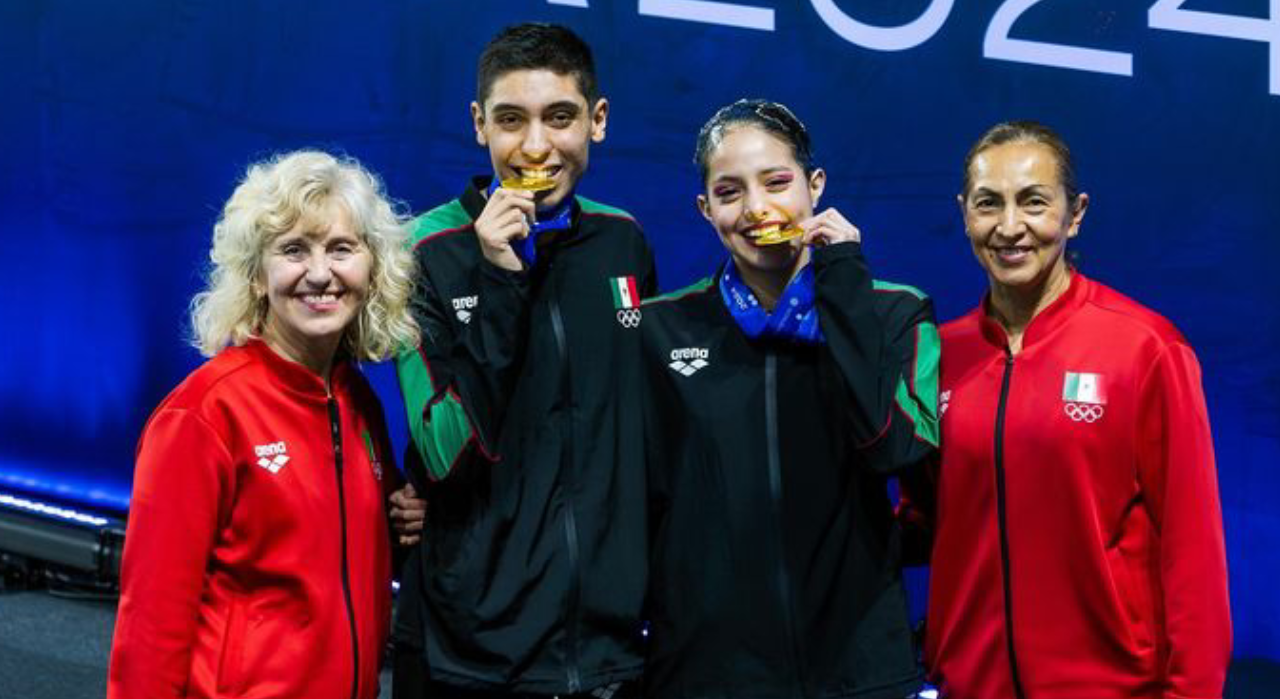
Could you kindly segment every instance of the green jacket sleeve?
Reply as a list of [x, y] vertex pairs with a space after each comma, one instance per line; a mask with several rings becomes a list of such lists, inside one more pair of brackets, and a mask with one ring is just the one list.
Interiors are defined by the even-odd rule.
[[508, 272], [481, 260], [474, 271], [479, 292], [485, 302], [459, 332], [454, 332], [447, 301], [436, 291], [428, 269], [419, 264], [412, 309], [422, 331], [419, 347], [402, 352], [397, 358], [397, 369], [413, 445], [428, 480], [439, 480], [450, 474], [463, 456], [472, 450], [489, 461], [497, 461], [496, 443], [509, 395], [519, 369], [518, 362], [528, 314], [528, 280], [526, 272]]
[[930, 300], [922, 293], [910, 287], [873, 281], [858, 243], [849, 241], [814, 250], [816, 298], [820, 324], [829, 349], [840, 370], [848, 394], [848, 424], [856, 444], [874, 470], [890, 474], [921, 463], [937, 451], [939, 432], [937, 404], [940, 342]]

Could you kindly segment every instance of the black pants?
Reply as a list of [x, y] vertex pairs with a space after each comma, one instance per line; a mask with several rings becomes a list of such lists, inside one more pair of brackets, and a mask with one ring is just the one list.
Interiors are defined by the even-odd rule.
[[[551, 699], [555, 697], [562, 699], [599, 699], [591, 690], [573, 694], [548, 695], [462, 688], [430, 680], [420, 651], [412, 647], [397, 645], [393, 653], [392, 699]], [[639, 682], [621, 683], [619, 688], [610, 695], [609, 699], [640, 699]]]
[[421, 651], [414, 648], [396, 642], [392, 655], [392, 699], [424, 699], [428, 698], [427, 689], [427, 675]]

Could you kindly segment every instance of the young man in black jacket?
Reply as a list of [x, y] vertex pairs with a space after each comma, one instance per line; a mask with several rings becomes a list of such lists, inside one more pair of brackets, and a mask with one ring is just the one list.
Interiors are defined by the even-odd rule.
[[526, 24], [505, 29], [492, 39], [479, 59], [476, 101], [470, 104], [477, 142], [488, 149], [494, 175], [473, 178], [462, 195], [415, 220], [415, 254], [418, 275], [414, 311], [423, 332], [420, 347], [399, 357], [397, 366], [412, 435], [416, 488], [428, 503], [422, 539], [408, 562], [397, 608], [396, 696], [627, 696], [641, 671], [640, 616], [646, 581], [645, 483], [642, 434], [635, 386], [638, 376], [639, 297], [657, 288], [652, 255], [637, 224], [627, 213], [574, 195], [587, 164], [590, 145], [604, 140], [609, 103], [598, 94], [591, 51], [572, 31], [554, 25]]

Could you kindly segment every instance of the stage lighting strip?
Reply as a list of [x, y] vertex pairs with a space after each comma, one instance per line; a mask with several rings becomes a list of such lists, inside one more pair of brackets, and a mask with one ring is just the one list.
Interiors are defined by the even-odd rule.
[[67, 521], [99, 527], [107, 526], [109, 519], [80, 512], [67, 508], [55, 506], [22, 498], [0, 493], [0, 504], [11, 508]]

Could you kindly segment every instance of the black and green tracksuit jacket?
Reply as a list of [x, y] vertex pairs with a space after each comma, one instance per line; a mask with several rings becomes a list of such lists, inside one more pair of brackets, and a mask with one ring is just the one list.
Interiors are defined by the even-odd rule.
[[487, 178], [477, 178], [460, 197], [417, 219], [414, 252], [418, 274], [413, 310], [423, 332], [419, 350], [400, 355], [397, 367], [419, 468], [415, 481], [429, 503], [423, 540], [409, 564], [397, 611], [397, 638], [420, 646], [431, 679], [456, 686], [551, 694], [576, 692], [639, 675], [642, 662], [640, 617], [646, 578], [645, 480], [638, 382], [639, 331], [631, 317], [639, 312], [615, 301], [618, 280], [633, 276], [639, 294], [656, 289], [653, 256], [636, 222], [626, 213], [579, 197], [580, 211], [569, 231], [543, 236], [534, 268], [516, 273], [501, 269], [484, 260], [472, 223], [484, 208]]
[[872, 281], [858, 243], [848, 242], [814, 250], [816, 301], [824, 345], [747, 338], [726, 309], [715, 277], [642, 305], [652, 510], [649, 616], [652, 623], [645, 692], [661, 699], [844, 697], [904, 697], [920, 686], [900, 571], [900, 534], [886, 490], [887, 477], [924, 474], [919, 465], [934, 454], [938, 440], [937, 399], [939, 343], [930, 300], [913, 288]]

